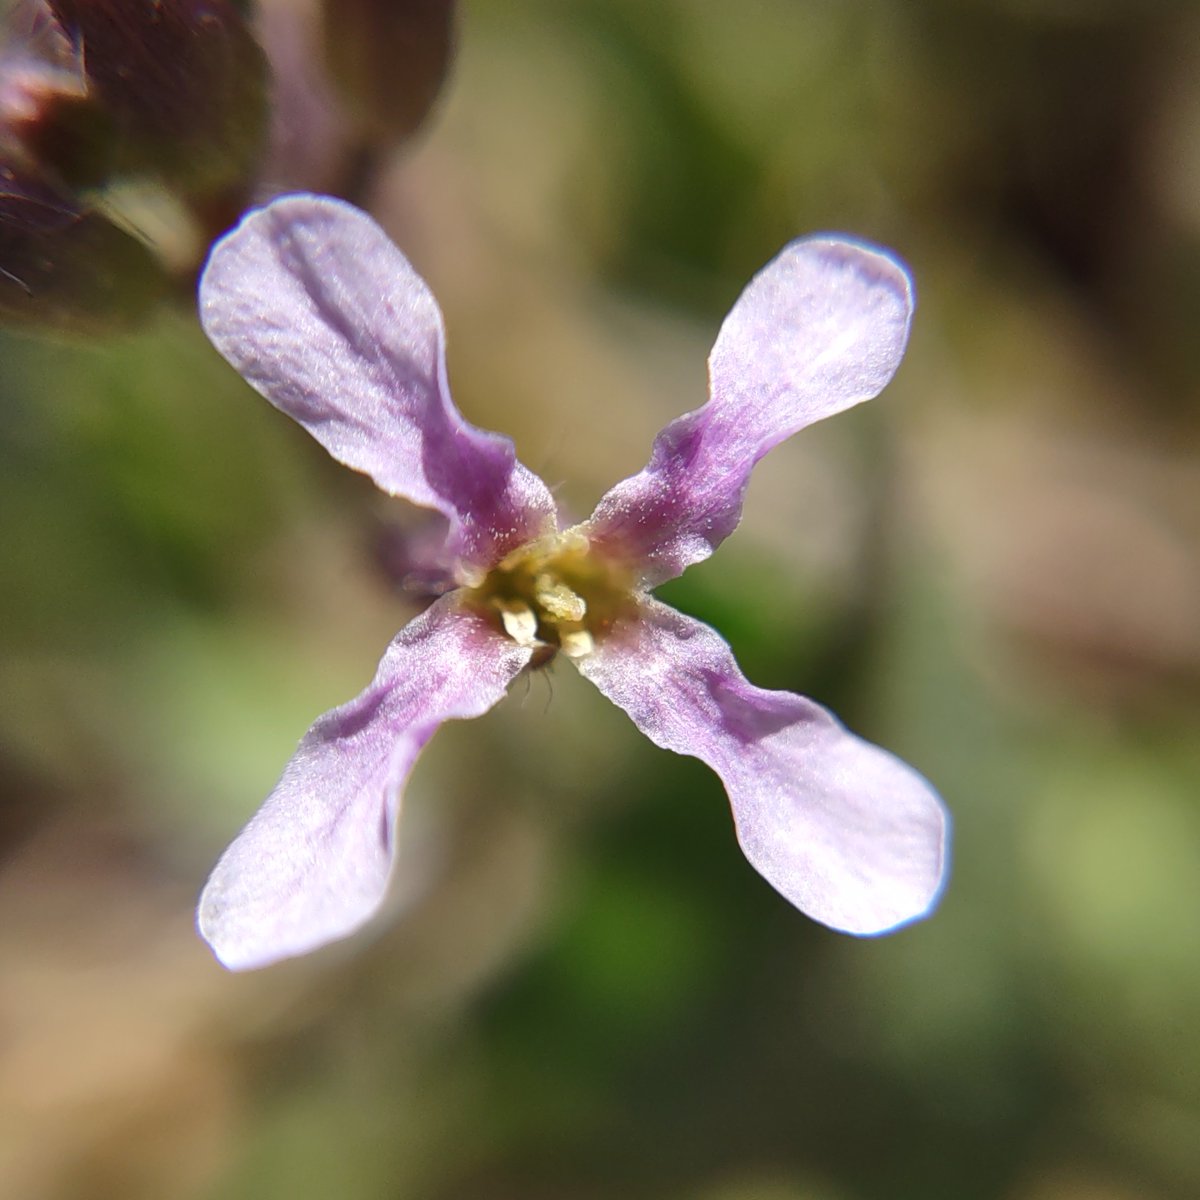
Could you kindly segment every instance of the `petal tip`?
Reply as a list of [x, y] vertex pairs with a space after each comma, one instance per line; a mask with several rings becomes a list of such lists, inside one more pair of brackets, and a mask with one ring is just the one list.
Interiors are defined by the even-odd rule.
[[251, 928], [244, 915], [239, 919], [237, 906], [229, 905], [223, 898], [224, 887], [214, 874], [200, 896], [196, 914], [196, 930], [220, 965], [232, 972], [241, 972], [264, 967], [289, 956], [289, 952], [269, 942]]
[[843, 234], [823, 233], [795, 240], [788, 249], [805, 247], [829, 263], [851, 268], [866, 280], [885, 286], [898, 297], [911, 318], [916, 302], [915, 284], [911, 272], [900, 256], [886, 247], [868, 240]]
[[939, 906], [948, 885], [950, 874], [951, 817], [938, 793], [912, 769], [905, 766], [905, 770], [920, 780], [926, 793], [926, 837], [921, 841], [925, 853], [912, 855], [913, 873], [887, 883], [875, 880], [866, 901], [850, 920], [839, 922], [815, 918], [836, 931], [863, 938], [873, 938], [885, 936], [927, 919]]

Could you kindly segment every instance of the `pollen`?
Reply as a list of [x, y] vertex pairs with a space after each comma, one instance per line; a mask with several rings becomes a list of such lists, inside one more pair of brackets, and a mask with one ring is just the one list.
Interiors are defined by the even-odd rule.
[[522, 646], [548, 647], [572, 658], [586, 657], [620, 617], [636, 607], [635, 579], [627, 566], [597, 551], [581, 528], [577, 527], [532, 541], [509, 554], [477, 583], [464, 590], [464, 603], [491, 620], [497, 629]]
[[563, 631], [560, 635], [560, 649], [569, 658], [577, 659], [582, 658], [591, 653], [595, 644], [592, 635], [585, 629]]
[[504, 630], [518, 645], [531, 646], [537, 643], [538, 620], [532, 609], [522, 601], [496, 600], [495, 607], [499, 613]]

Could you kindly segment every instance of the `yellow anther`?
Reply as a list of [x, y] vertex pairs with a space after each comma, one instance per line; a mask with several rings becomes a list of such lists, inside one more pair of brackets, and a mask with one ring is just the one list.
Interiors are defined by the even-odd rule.
[[493, 602], [499, 611], [505, 631], [520, 646], [533, 646], [537, 640], [538, 620], [532, 608], [521, 600], [511, 601], [498, 599]]
[[586, 630], [563, 631], [560, 636], [560, 648], [563, 654], [570, 658], [575, 659], [583, 658], [592, 652], [595, 644], [592, 635]]
[[536, 576], [534, 583], [534, 597], [536, 604], [542, 608], [550, 619], [557, 622], [578, 622], [584, 618], [587, 608], [585, 600], [563, 582], [555, 580], [554, 576], [547, 573], [543, 573]]
[[581, 658], [591, 653], [595, 646], [636, 603], [634, 576], [624, 563], [595, 552], [585, 531], [577, 527], [557, 534], [543, 536], [513, 550], [478, 583], [464, 590], [463, 603], [488, 616], [496, 628], [521, 646], [558, 648], [571, 658]]

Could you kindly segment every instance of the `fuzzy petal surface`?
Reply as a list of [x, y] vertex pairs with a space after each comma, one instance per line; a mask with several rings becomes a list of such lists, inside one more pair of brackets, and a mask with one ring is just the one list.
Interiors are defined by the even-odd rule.
[[272, 793], [217, 864], [201, 896], [198, 929], [224, 965], [235, 970], [254, 968], [307, 952], [354, 932], [378, 910], [386, 893], [395, 848], [397, 819], [403, 785], [421, 749], [443, 721], [478, 716], [496, 704], [531, 653], [493, 632], [478, 617], [460, 610], [453, 595], [443, 598], [411, 622], [389, 645], [371, 685], [354, 700], [321, 716], [306, 734]]
[[904, 354], [914, 302], [911, 281], [905, 269], [889, 254], [843, 238], [815, 237], [793, 241], [750, 282], [723, 323], [709, 359], [710, 399], [704, 406], [669, 423], [656, 438], [649, 464], [642, 472], [618, 484], [602, 498], [587, 526], [590, 537], [640, 566], [649, 587], [661, 583], [708, 556], [736, 527], [753, 465], [774, 446], [807, 425], [876, 396], [892, 378]]
[[640, 619], [618, 628], [577, 666], [659, 746], [701, 759], [719, 775], [729, 796], [738, 838], [747, 859], [780, 893], [809, 916], [835, 929], [859, 935], [879, 934], [929, 913], [943, 884], [948, 818], [937, 794], [921, 776], [894, 756], [848, 732], [828, 711], [802, 696], [756, 688], [744, 679], [725, 641], [709, 627], [655, 600], [646, 599]]
[[511, 440], [468, 424], [453, 405], [447, 382], [442, 314], [426, 284], [372, 218], [348, 204], [326, 197], [293, 194], [253, 212], [214, 246], [200, 284], [200, 309], [203, 328], [221, 354], [270, 402], [301, 424], [338, 460], [370, 475], [383, 490], [442, 512], [450, 521], [451, 552], [465, 564], [486, 569], [514, 547], [554, 528], [556, 507], [546, 485], [517, 461]]

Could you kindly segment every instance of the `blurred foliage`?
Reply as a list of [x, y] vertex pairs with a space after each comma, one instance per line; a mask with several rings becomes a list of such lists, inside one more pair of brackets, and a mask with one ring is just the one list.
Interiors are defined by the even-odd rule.
[[[413, 776], [393, 915], [349, 943], [253, 976], [222, 973], [191, 930], [191, 905], [212, 860], [264, 795], [311, 718], [359, 689], [411, 607], [371, 556], [379, 527], [401, 514], [248, 391], [179, 312], [105, 345], [51, 345], [5, 335], [0, 406], [0, 1194], [34, 1200], [297, 1198], [836, 1200], [1188, 1200], [1200, 1193], [1200, 1033], [1200, 620], [1200, 342], [1200, 22], [1192, 6], [1025, 0], [808, 2], [527, 0], [461, 9], [454, 79], [418, 148], [357, 175], [359, 192], [430, 281], [446, 312], [455, 395], [471, 420], [506, 431], [574, 514], [643, 462], [655, 430], [703, 399], [705, 351], [740, 286], [792, 235], [838, 228], [896, 247], [913, 267], [921, 300], [907, 362], [882, 400], [808, 431], [760, 465], [739, 534], [663, 596], [723, 630], [755, 683], [807, 692], [926, 772], [956, 815], [955, 875], [931, 920], [878, 942], [839, 937], [805, 921], [752, 872], [736, 849], [720, 785], [700, 764], [659, 753], [565, 665], [527, 680], [487, 718], [442, 729]], [[278, 75], [276, 97], [309, 144], [273, 142], [264, 177], [290, 180], [337, 122], [292, 75]], [[273, 0], [259, 15], [277, 41], [306, 6]]]

